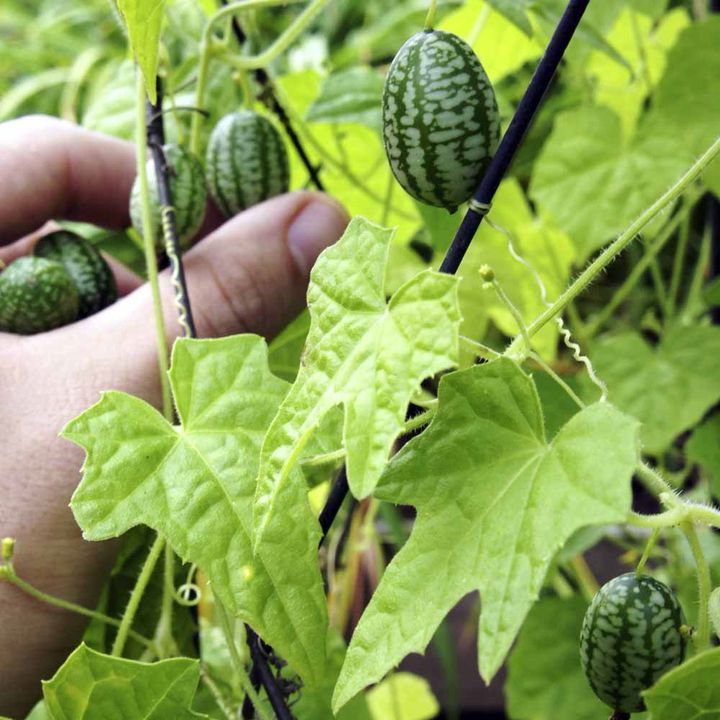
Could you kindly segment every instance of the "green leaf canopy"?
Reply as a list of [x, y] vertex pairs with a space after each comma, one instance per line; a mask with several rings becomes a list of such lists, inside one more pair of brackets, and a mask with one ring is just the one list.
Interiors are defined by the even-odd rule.
[[334, 705], [339, 708], [365, 686], [379, 679], [410, 652], [423, 651], [444, 615], [467, 593], [479, 588], [482, 605], [478, 638], [480, 674], [488, 681], [496, 673], [537, 595], [554, 554], [575, 530], [585, 525], [623, 521], [631, 504], [631, 477], [638, 458], [637, 423], [604, 402], [589, 406], [570, 419], [549, 444], [545, 437], [541, 408], [533, 381], [510, 360], [504, 359], [445, 376], [440, 384], [438, 413], [429, 427], [393, 458], [376, 489], [376, 498], [418, 508], [415, 526], [408, 542], [392, 561], [354, 633], [335, 693]]

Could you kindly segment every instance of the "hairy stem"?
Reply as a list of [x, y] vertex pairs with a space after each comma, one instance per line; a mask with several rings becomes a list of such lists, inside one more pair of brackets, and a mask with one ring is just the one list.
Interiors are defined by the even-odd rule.
[[[528, 326], [528, 331], [531, 337], [538, 333], [544, 326], [563, 311], [567, 304], [585, 290], [593, 281], [634, 239], [641, 230], [655, 217], [670, 204], [683, 194], [688, 187], [700, 176], [703, 171], [720, 153], [720, 138], [719, 136], [703, 154], [676, 183], [629, 225], [627, 229], [601, 253], [561, 295], [555, 302]], [[522, 338], [516, 338], [516, 342]]]
[[258, 717], [262, 720], [271, 720], [266, 713], [259, 696], [250, 680], [244, 664], [238, 652], [230, 619], [224, 607], [216, 595], [215, 597], [215, 609], [220, 619], [222, 628], [235, 670], [237, 673], [243, 690], [250, 698], [254, 706]]
[[111, 654], [118, 657], [122, 655], [128, 635], [143, 596], [165, 544], [164, 540], [159, 534], [150, 549], [149, 553], [134, 587], [127, 605], [112, 648]]
[[[109, 616], [55, 596], [45, 593], [18, 576], [12, 564], [0, 565], [0, 581], [8, 582], [29, 596], [54, 607], [86, 617], [117, 628], [121, 628], [121, 620]], [[128, 636], [155, 653], [155, 645], [153, 641], [134, 631], [128, 630]]]
[[653, 240], [649, 243], [643, 256], [632, 269], [623, 283], [613, 294], [612, 298], [598, 314], [590, 320], [585, 329], [584, 339], [588, 340], [595, 336], [608, 320], [613, 317], [618, 306], [626, 299], [646, 270], [651, 262], [665, 245], [680, 224], [687, 220], [693, 205], [697, 198], [697, 193], [689, 193], [683, 209], [672, 217], [668, 223], [664, 226]]
[[710, 646], [709, 622], [709, 600], [712, 588], [711, 583], [710, 570], [702, 549], [696, 530], [693, 524], [689, 522], [682, 523], [682, 529], [690, 546], [696, 564], [699, 596], [698, 611], [698, 625], [694, 638], [697, 650], [701, 652]]

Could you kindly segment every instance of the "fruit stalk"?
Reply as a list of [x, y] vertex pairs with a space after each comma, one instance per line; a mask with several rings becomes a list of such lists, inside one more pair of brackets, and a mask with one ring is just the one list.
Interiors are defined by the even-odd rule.
[[171, 282], [173, 286], [176, 306], [178, 310], [178, 319], [185, 337], [196, 337], [196, 333], [182, 260], [180, 242], [178, 235], [175, 211], [170, 184], [169, 167], [163, 148], [165, 137], [162, 110], [163, 92], [161, 80], [158, 76], [156, 104], [147, 99], [147, 144], [153, 159], [155, 168], [159, 202], [166, 253], [169, 259], [171, 268]]
[[[273, 112], [283, 127], [288, 138], [298, 154], [309, 175], [310, 180], [317, 189], [324, 192], [325, 188], [319, 176], [320, 168], [311, 161], [287, 113], [277, 97], [272, 80], [264, 68], [256, 68], [253, 74], [257, 83], [262, 88], [259, 98], [268, 109]], [[231, 24], [233, 34], [240, 48], [245, 43], [246, 37], [237, 17], [233, 16]], [[228, 0], [221, 0], [223, 6], [228, 6]]]
[[537, 67], [533, 76], [494, 155], [444, 259], [439, 271], [452, 274], [456, 272], [484, 216], [488, 211], [496, 192], [528, 130], [566, 50], [588, 5], [590, 0], [570, 0]]

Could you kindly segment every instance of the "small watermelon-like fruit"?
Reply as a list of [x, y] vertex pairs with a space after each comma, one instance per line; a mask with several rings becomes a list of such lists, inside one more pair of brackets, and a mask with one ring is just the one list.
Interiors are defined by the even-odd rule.
[[417, 33], [408, 39], [395, 56], [385, 81], [382, 104], [382, 119], [384, 146], [393, 173], [400, 184], [412, 197], [427, 204], [444, 208], [452, 212], [473, 195], [495, 151], [499, 139], [500, 125], [499, 113], [493, 88], [479, 60], [470, 46], [454, 34], [442, 31], [426, 30]]
[[117, 287], [113, 272], [98, 250], [89, 242], [73, 232], [62, 230], [46, 235], [38, 241], [33, 252], [36, 256], [57, 261], [63, 265], [77, 288], [79, 299], [78, 320], [91, 315], [113, 303], [117, 297]]
[[598, 591], [585, 615], [580, 638], [582, 666], [594, 692], [601, 700], [616, 711], [628, 713], [639, 712], [645, 709], [641, 692], [651, 687], [660, 676], [683, 661], [685, 650], [685, 638], [681, 632], [682, 613], [676, 597], [670, 588], [652, 577], [628, 573], [615, 578], [607, 583]]
[[289, 165], [285, 145], [279, 132], [268, 118], [249, 109], [225, 115], [218, 123], [212, 133], [208, 144], [206, 162], [208, 187], [215, 202], [225, 217], [231, 217], [244, 209], [287, 191], [289, 186]]
[[[195, 155], [175, 144], [166, 144], [163, 149], [169, 168], [170, 186], [175, 214], [178, 237], [183, 248], [187, 248], [191, 240], [199, 228], [204, 218], [207, 198], [207, 188], [202, 164]], [[162, 231], [162, 221], [159, 202], [155, 166], [151, 158], [147, 164], [147, 172], [153, 228], [158, 248], [164, 247]], [[131, 193], [130, 212], [133, 226], [142, 236], [142, 211], [139, 181], [136, 177]]]
[[0, 275], [0, 331], [26, 335], [47, 331], [72, 322], [78, 317], [79, 299], [76, 287], [63, 265], [55, 261], [37, 257], [21, 257], [12, 262]]

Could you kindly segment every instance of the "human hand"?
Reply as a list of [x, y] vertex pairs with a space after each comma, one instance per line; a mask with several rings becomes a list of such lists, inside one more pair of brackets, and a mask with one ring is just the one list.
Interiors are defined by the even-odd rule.
[[[64, 424], [96, 401], [103, 390], [118, 388], [160, 405], [160, 389], [150, 288], [126, 268], [112, 262], [121, 298], [112, 306], [83, 320], [47, 333], [24, 337], [0, 333], [0, 427], [5, 446], [0, 458], [0, 535], [17, 538], [15, 565], [19, 575], [46, 592], [92, 608], [115, 555], [113, 543], [84, 543], [67, 503], [79, 479], [82, 451], [57, 436]], [[323, 195], [303, 192], [278, 197], [253, 208], [222, 225], [211, 220], [206, 223], [204, 239], [184, 256], [189, 291], [199, 336], [220, 336], [238, 332], [254, 332], [271, 338], [303, 307], [309, 271], [317, 255], [341, 235], [348, 217], [336, 203]], [[132, 146], [50, 118], [33, 117], [0, 124], [0, 259], [7, 263], [30, 252], [39, 228], [52, 218], [82, 220], [113, 229], [128, 226], [128, 199], [136, 168]], [[38, 697], [40, 678], [49, 678], [76, 644], [84, 626], [84, 619], [39, 603], [9, 584], [0, 583], [0, 713], [23, 717]], [[168, 341], [179, 334], [167, 273], [161, 277]]]

